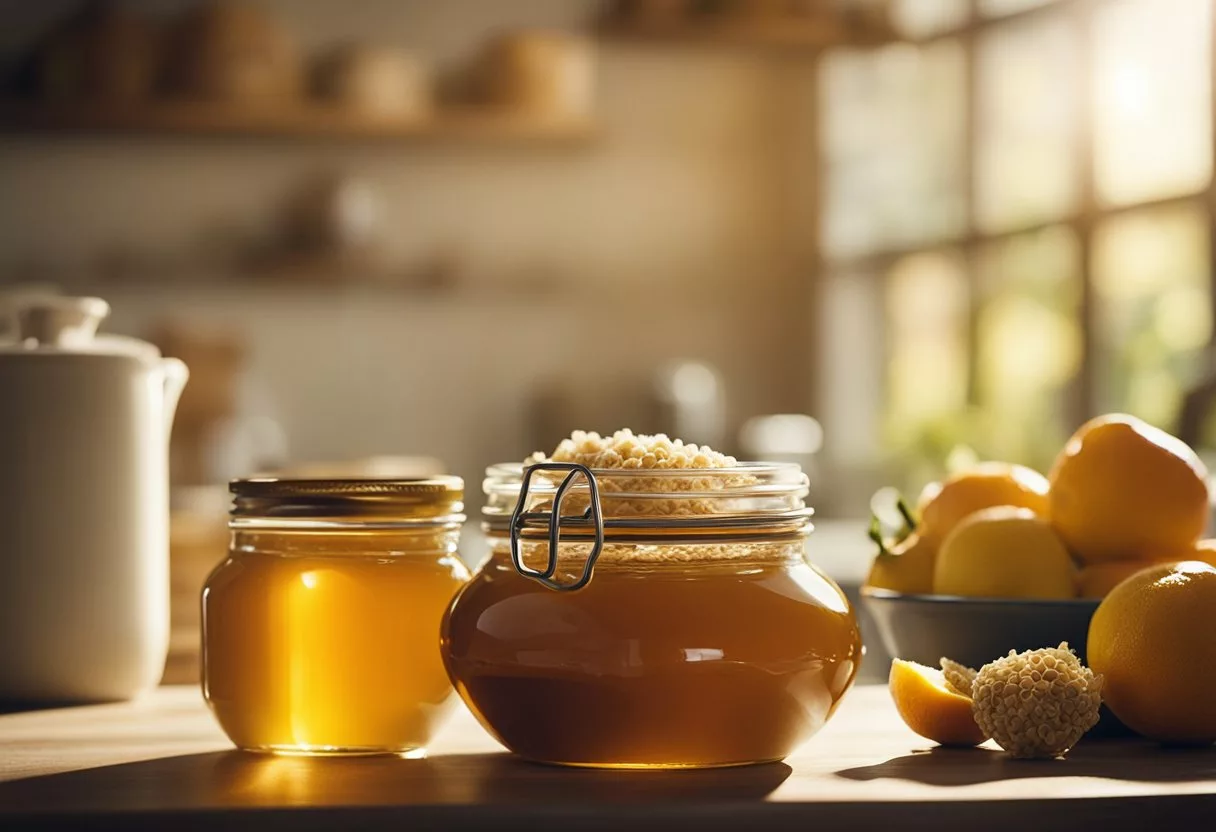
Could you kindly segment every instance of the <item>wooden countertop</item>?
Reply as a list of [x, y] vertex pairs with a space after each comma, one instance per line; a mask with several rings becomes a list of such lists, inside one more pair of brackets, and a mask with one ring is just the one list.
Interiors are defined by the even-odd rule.
[[981, 830], [1047, 828], [1136, 829], [1163, 823], [1208, 824], [1216, 814], [1216, 749], [1165, 749], [1137, 740], [1088, 740], [1063, 761], [1012, 761], [996, 750], [939, 750], [909, 732], [898, 719], [884, 687], [866, 686], [852, 691], [833, 722], [785, 763], [705, 772], [612, 772], [564, 769], [527, 764], [505, 753], [462, 709], [437, 739], [427, 760], [267, 758], [231, 750], [193, 687], [163, 687], [141, 702], [0, 715], [0, 829], [53, 828], [220, 829], [315, 828], [416, 830], [429, 828], [628, 829], [684, 827], [697, 829], [794, 829], [855, 828], [942, 829], [975, 822]]

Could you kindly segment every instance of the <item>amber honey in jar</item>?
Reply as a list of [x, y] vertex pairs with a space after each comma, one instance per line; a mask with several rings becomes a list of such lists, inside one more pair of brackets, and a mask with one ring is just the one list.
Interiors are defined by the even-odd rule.
[[443, 626], [443, 659], [461, 697], [487, 729], [518, 755], [540, 762], [609, 768], [692, 768], [779, 761], [823, 726], [853, 682], [863, 652], [857, 625], [842, 591], [804, 559], [804, 544], [810, 528], [806, 478], [795, 464], [731, 463], [721, 470], [592, 469], [577, 463], [546, 463], [531, 471], [520, 465], [499, 465], [488, 470], [486, 519], [491, 555], [453, 603]]
[[390, 754], [420, 756], [455, 699], [439, 654], [439, 629], [443, 612], [469, 575], [457, 553], [463, 506], [463, 484], [457, 477], [402, 480], [357, 480], [253, 479], [234, 481], [230, 554], [209, 576], [202, 594], [203, 693], [223, 730], [239, 748], [255, 751], [304, 754]]

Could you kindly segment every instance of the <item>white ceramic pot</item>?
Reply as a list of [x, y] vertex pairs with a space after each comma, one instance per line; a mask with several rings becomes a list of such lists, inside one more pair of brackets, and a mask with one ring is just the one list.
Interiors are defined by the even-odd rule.
[[97, 298], [37, 297], [20, 300], [16, 341], [0, 345], [0, 701], [104, 701], [130, 698], [158, 683], [167, 654], [169, 625], [168, 510], [168, 437], [176, 404], [189, 373], [179, 360], [162, 358], [154, 346], [134, 339], [94, 334], [110, 307]]

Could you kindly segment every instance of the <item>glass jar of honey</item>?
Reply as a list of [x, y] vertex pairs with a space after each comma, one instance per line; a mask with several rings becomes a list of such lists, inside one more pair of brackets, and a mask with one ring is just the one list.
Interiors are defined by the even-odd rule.
[[456, 552], [463, 515], [463, 483], [456, 477], [406, 480], [247, 479], [233, 482], [230, 555], [208, 577], [202, 595], [202, 691], [223, 730], [239, 748], [255, 751], [321, 755], [382, 753], [421, 757], [438, 724], [455, 700], [438, 650], [442, 614], [469, 574]]
[[485, 519], [491, 555], [457, 597], [443, 622], [443, 658], [458, 692], [483, 725], [506, 746], [528, 760], [565, 765], [614, 768], [695, 768], [779, 761], [824, 725], [854, 680], [863, 653], [857, 623], [842, 591], [804, 559], [804, 542], [811, 529], [806, 477], [796, 465], [742, 463], [733, 468], [697, 470], [593, 470], [579, 464], [549, 462], [533, 466], [499, 465], [487, 470]]

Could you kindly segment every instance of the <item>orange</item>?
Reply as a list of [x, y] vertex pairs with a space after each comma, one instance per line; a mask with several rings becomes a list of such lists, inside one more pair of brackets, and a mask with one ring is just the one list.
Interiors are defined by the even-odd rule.
[[1114, 588], [1100, 604], [1091, 621], [1086, 654], [1092, 670], [1105, 676], [1102, 698], [1124, 724], [1146, 737], [1173, 743], [1208, 744], [1216, 740], [1216, 588], [1216, 567], [1199, 561], [1186, 561], [1174, 564], [1164, 564], [1138, 572]]
[[974, 512], [996, 506], [1007, 505], [1025, 508], [1045, 517], [1048, 509], [1048, 480], [1040, 474], [1025, 466], [996, 462], [986, 462], [956, 473], [940, 484], [932, 484], [926, 487], [919, 501], [920, 523], [917, 530], [922, 536], [940, 543], [963, 520]]
[[972, 700], [949, 689], [940, 670], [904, 660], [894, 659], [889, 679], [889, 689], [896, 708], [904, 722], [918, 735], [943, 745], [971, 747], [983, 743], [987, 738], [974, 719], [972, 712]]
[[938, 553], [934, 577], [934, 593], [950, 595], [1015, 598], [1071, 598], [1075, 596], [1075, 571], [1070, 554], [1052, 528], [1049, 522], [1028, 509], [1009, 506], [998, 506], [973, 513], [959, 524], [944, 541]]
[[1209, 517], [1205, 467], [1191, 448], [1176, 438], [1132, 416], [1114, 414], [1093, 419], [1077, 431], [1059, 455], [1050, 474], [1050, 518], [1069, 550], [1085, 564], [1116, 560], [1149, 560], [1159, 553], [1189, 550], [1202, 535]]
[[898, 592], [914, 594], [929, 593], [933, 591], [933, 578], [937, 547], [931, 542], [914, 533], [888, 550], [881, 551], [874, 561], [865, 582], [867, 586], [886, 589]]
[[1161, 561], [1136, 561], [1115, 561], [1100, 563], [1082, 567], [1077, 574], [1077, 587], [1079, 596], [1085, 598], [1103, 598], [1116, 586], [1124, 580], [1139, 571], [1156, 565]]

